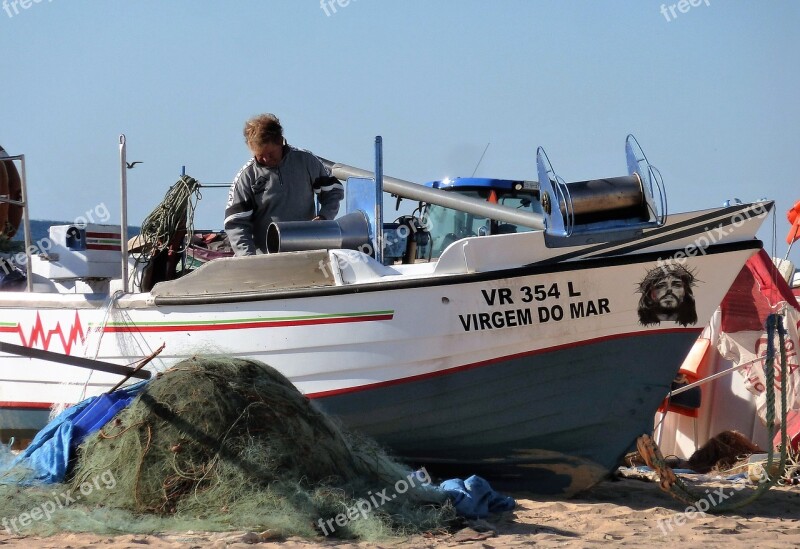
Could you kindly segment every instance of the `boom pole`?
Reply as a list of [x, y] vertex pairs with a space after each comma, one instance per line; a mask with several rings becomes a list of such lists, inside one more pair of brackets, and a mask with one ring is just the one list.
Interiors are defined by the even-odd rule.
[[[383, 180], [384, 191], [401, 197], [437, 205], [458, 210], [503, 222], [540, 230], [545, 230], [544, 217], [538, 213], [530, 211], [524, 212], [520, 210], [487, 202], [455, 193], [427, 187], [408, 181], [384, 175]], [[320, 158], [323, 163], [338, 180], [346, 181], [349, 177], [364, 178], [375, 178], [374, 172]]]

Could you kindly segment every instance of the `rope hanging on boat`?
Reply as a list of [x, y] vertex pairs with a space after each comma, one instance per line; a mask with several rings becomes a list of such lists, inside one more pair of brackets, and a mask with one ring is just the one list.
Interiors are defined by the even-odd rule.
[[[709, 506], [706, 512], [717, 513], [737, 509], [754, 501], [778, 482], [784, 470], [787, 457], [787, 429], [786, 425], [787, 407], [786, 397], [787, 371], [785, 344], [786, 331], [783, 325], [783, 316], [778, 314], [770, 314], [766, 321], [767, 335], [767, 351], [765, 359], [765, 369], [767, 400], [767, 411], [766, 415], [769, 440], [772, 441], [775, 433], [775, 413], [774, 374], [775, 352], [774, 337], [777, 330], [779, 343], [781, 371], [781, 449], [778, 473], [766, 481], [762, 481], [754, 491], [743, 499]], [[637, 439], [637, 448], [644, 461], [658, 474], [661, 489], [665, 491], [680, 501], [694, 507], [707, 496], [694, 494], [690, 488], [670, 468], [656, 444], [647, 434]], [[774, 448], [770, 442], [767, 461], [764, 470], [766, 475], [773, 468]]]
[[[167, 192], [163, 200], [143, 221], [138, 243], [141, 253], [134, 256], [137, 266], [141, 265], [143, 269], [137, 269], [140, 273], [135, 283], [141, 286], [141, 274], [156, 256], [164, 249], [175, 244], [174, 239], [178, 236], [183, 237], [187, 231], [191, 234], [195, 209], [199, 197], [199, 181], [184, 174]], [[174, 252], [181, 253], [184, 249], [184, 243], [180, 242], [181, 248]]]

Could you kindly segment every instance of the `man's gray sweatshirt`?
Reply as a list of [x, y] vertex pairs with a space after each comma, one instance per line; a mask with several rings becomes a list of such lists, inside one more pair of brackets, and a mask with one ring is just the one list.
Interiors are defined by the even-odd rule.
[[[339, 203], [344, 194], [343, 186], [311, 152], [284, 145], [282, 162], [275, 169], [259, 164], [253, 157], [246, 163], [236, 176], [230, 188], [225, 213], [224, 227], [236, 255], [252, 255], [260, 251], [267, 254], [266, 235], [270, 222], [311, 220], [317, 215], [332, 221], [338, 213]], [[319, 214], [315, 210], [315, 194], [320, 206]]]

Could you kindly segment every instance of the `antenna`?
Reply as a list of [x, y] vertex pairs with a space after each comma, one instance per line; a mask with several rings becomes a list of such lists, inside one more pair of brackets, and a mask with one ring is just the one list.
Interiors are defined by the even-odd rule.
[[475, 173], [476, 173], [478, 168], [484, 157], [484, 156], [490, 145], [490, 142], [488, 142], [471, 176], [472, 177], [474, 177]]

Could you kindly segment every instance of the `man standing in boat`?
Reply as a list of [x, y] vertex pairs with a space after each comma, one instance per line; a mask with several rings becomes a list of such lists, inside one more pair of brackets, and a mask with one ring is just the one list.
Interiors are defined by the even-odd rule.
[[[253, 156], [237, 174], [230, 189], [225, 212], [224, 227], [236, 255], [241, 256], [267, 252], [266, 235], [270, 223], [282, 221], [333, 220], [338, 212], [340, 202], [344, 194], [343, 186], [312, 152], [295, 148], [286, 143], [279, 119], [274, 114], [261, 114], [245, 122], [244, 131], [245, 140]], [[316, 210], [315, 195], [319, 204], [319, 211]]]

